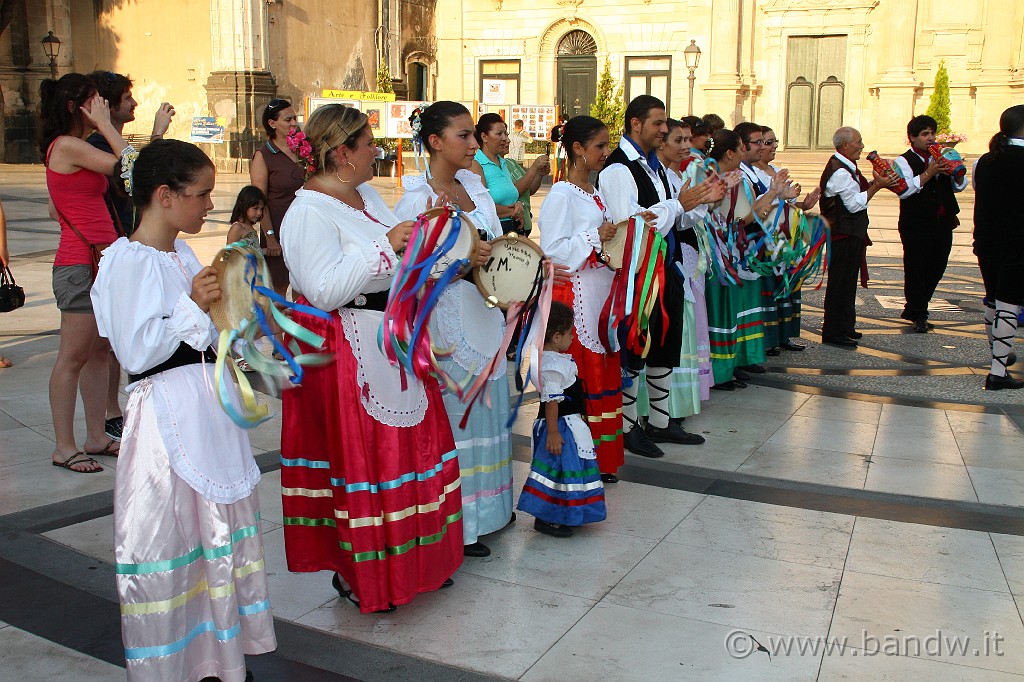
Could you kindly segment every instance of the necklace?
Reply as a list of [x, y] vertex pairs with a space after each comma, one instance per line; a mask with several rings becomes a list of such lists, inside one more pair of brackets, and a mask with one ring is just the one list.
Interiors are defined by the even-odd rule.
[[[457, 212], [462, 210], [458, 202], [459, 196], [459, 189], [460, 185], [457, 181], [454, 186], [456, 189], [451, 194], [448, 202]], [[453, 187], [443, 183], [435, 177], [430, 178], [439, 186], [441, 190], [450, 191]], [[434, 189], [438, 189], [436, 186]]]

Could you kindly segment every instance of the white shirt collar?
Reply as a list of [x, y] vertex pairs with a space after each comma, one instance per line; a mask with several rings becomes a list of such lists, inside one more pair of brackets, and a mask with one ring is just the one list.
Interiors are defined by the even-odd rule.
[[841, 154], [838, 151], [834, 153], [834, 157], [841, 161], [845, 165], [852, 170], [855, 171], [858, 169], [855, 163], [846, 157]]
[[1013, 146], [1017, 146], [1024, 147], [1024, 138], [1008, 137], [1008, 144]]

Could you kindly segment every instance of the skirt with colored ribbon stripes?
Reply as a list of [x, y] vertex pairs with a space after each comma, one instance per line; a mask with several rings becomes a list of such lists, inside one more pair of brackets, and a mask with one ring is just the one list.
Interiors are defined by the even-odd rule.
[[764, 344], [766, 348], [773, 348], [777, 347], [793, 338], [799, 337], [801, 333], [801, 295], [799, 290], [780, 299], [775, 299], [775, 292], [780, 285], [780, 277], [773, 274], [761, 277], [762, 318], [764, 323]]
[[[622, 374], [620, 354], [606, 354], [596, 353], [584, 347], [579, 340], [577, 331], [568, 350], [576, 363], [583, 386], [586, 420], [592, 434], [601, 473], [614, 474], [624, 463], [624, 454], [622, 422]], [[554, 287], [553, 299], [573, 308], [575, 298], [571, 284]]]
[[[460, 471], [463, 514], [463, 540], [466, 545], [476, 543], [480, 536], [495, 532], [508, 525], [513, 510], [511, 429], [507, 425], [510, 412], [510, 398], [507, 375], [488, 382], [490, 406], [483, 397], [473, 405], [465, 429], [458, 427], [466, 411], [466, 404], [455, 394], [445, 392], [443, 399], [454, 436]], [[439, 361], [456, 381], [464, 379], [468, 372], [451, 359], [447, 358]]]
[[731, 380], [736, 367], [765, 362], [764, 331], [761, 307], [761, 288], [759, 280], [745, 281], [733, 286], [723, 286], [714, 278], [707, 280], [706, 297], [712, 368], [716, 385]]
[[231, 505], [209, 502], [172, 471], [152, 400], [144, 400], [145, 392], [136, 387], [128, 403], [116, 479], [114, 513], [115, 568], [128, 679], [132, 681], [191, 682], [208, 676], [231, 682], [241, 682], [246, 677], [245, 654], [256, 655], [274, 650], [276, 645], [259, 522], [259, 504], [256, 490]]
[[327, 339], [324, 350], [333, 354], [336, 362], [325, 367], [307, 369], [302, 385], [283, 393], [282, 458], [283, 519], [288, 567], [292, 572], [335, 571], [345, 579], [360, 602], [361, 612], [367, 613], [410, 602], [417, 594], [438, 589], [461, 565], [463, 553], [462, 513], [459, 469], [452, 434], [436, 382], [425, 385], [428, 405], [424, 419], [412, 427], [387, 426], [373, 419], [363, 407], [357, 377], [357, 362], [337, 314], [330, 322], [296, 313], [296, 322]]
[[545, 418], [535, 420], [533, 430], [534, 451], [530, 474], [524, 485], [517, 507], [520, 510], [548, 523], [576, 526], [604, 520], [606, 516], [605, 495], [596, 460], [580, 458], [573, 433], [563, 418], [558, 421], [560, 434], [563, 440], [562, 450], [559, 455], [550, 454], [546, 446], [548, 430]]

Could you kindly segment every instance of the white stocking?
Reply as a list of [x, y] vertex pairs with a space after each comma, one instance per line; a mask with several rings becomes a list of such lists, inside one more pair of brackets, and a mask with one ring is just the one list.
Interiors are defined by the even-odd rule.
[[992, 360], [990, 374], [1002, 377], [1007, 375], [1007, 359], [1011, 351], [1017, 328], [1017, 322], [1018, 306], [996, 300], [995, 305], [995, 310], [992, 328]]

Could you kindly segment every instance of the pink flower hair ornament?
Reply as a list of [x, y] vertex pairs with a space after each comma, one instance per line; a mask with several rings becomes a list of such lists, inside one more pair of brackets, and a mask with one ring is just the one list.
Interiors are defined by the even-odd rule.
[[317, 167], [313, 154], [313, 149], [304, 132], [296, 129], [287, 134], [287, 145], [299, 158], [299, 162], [304, 168], [305, 176], [307, 179], [316, 173]]

